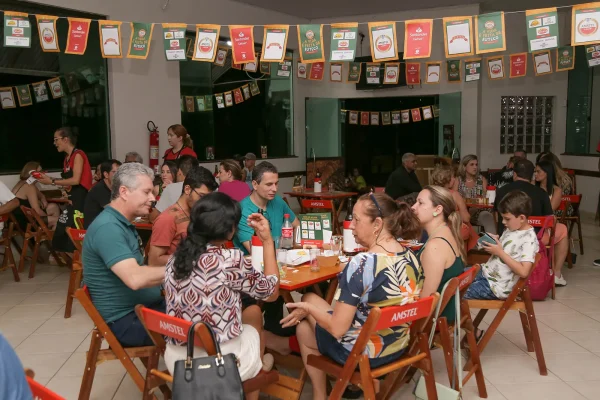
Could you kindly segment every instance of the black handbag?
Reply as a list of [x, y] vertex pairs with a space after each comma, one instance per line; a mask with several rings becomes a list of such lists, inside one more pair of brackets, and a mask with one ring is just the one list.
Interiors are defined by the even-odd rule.
[[[187, 352], [186, 360], [175, 361], [173, 378], [173, 400], [222, 400], [244, 399], [243, 384], [239, 373], [237, 357], [233, 354], [222, 355], [220, 346], [211, 327], [204, 324], [210, 334], [216, 350], [216, 355], [193, 359], [195, 330], [197, 322], [192, 325], [188, 331]], [[208, 347], [209, 343], [203, 343], [204, 347]]]

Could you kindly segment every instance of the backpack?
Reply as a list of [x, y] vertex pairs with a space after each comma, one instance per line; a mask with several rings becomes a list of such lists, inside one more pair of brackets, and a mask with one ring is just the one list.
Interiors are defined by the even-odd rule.
[[[553, 229], [547, 227], [548, 222], [546, 222], [537, 235], [539, 246], [539, 253], [541, 257], [530, 274], [528, 280], [528, 284], [532, 300], [544, 301], [549, 291], [553, 288], [554, 274], [551, 264], [550, 256], [548, 250], [542, 240], [543, 235], [546, 229]], [[545, 221], [552, 221], [549, 218]]]

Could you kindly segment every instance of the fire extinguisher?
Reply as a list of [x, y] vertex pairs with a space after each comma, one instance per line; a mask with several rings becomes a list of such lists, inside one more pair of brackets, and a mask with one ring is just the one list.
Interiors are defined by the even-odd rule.
[[152, 120], [147, 122], [147, 128], [150, 133], [150, 144], [149, 165], [157, 176], [160, 173], [159, 160], [159, 132], [157, 127]]

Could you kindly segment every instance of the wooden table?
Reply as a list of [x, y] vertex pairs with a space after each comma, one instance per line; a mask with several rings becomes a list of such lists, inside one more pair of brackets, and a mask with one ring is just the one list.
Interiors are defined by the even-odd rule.
[[491, 210], [495, 207], [494, 206], [493, 204], [489, 204], [471, 203], [466, 203], [466, 207], [468, 208], [481, 209], [487, 210]]
[[48, 203], [65, 204], [71, 203], [69, 202], [71, 201], [67, 198], [61, 197], [59, 198], [48, 198], [46, 199]]
[[[358, 195], [360, 193], [354, 192], [332, 191], [334, 192], [324, 191], [316, 193], [309, 188], [299, 192], [287, 192], [283, 194], [297, 198], [301, 209], [301, 213], [306, 212], [302, 206], [302, 200], [332, 200], [332, 216], [334, 228], [333, 234], [342, 234], [342, 227], [339, 220], [339, 215], [345, 204], [347, 199]], [[336, 207], [334, 200], [339, 200], [339, 205]]]

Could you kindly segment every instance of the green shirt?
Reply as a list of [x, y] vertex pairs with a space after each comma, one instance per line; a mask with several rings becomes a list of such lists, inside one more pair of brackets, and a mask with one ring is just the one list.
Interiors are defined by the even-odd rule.
[[133, 224], [114, 208], [107, 206], [96, 218], [87, 230], [83, 246], [82, 258], [84, 283], [88, 288], [93, 302], [100, 314], [107, 323], [117, 320], [134, 311], [134, 307], [138, 304], [150, 306], [163, 300], [159, 287], [141, 289], [136, 291], [131, 289], [115, 274], [110, 270], [113, 266], [121, 261], [132, 258], [140, 265], [143, 265], [143, 251], [141, 241]]

